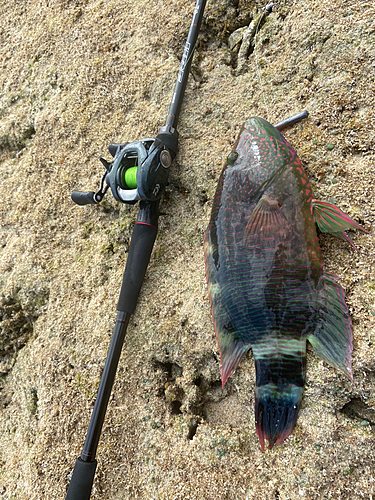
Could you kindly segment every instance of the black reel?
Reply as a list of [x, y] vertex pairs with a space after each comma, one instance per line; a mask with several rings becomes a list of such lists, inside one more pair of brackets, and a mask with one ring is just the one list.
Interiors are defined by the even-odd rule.
[[[116, 200], [125, 203], [133, 204], [141, 200], [156, 201], [160, 198], [168, 182], [169, 168], [177, 150], [177, 139], [175, 131], [164, 133], [162, 128], [159, 135], [156, 139], [145, 139], [130, 143], [110, 144], [108, 149], [114, 160], [109, 162], [103, 158], [99, 158], [106, 169], [97, 192], [87, 192], [73, 191], [71, 197], [74, 202], [79, 205], [96, 204], [100, 202], [109, 188]], [[159, 136], [164, 139], [175, 139], [171, 141], [166, 140], [170, 145], [169, 149]]]

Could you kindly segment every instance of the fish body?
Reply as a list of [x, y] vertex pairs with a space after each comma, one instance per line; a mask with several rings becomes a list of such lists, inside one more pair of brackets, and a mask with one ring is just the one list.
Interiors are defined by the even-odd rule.
[[221, 174], [213, 202], [211, 217], [204, 239], [206, 274], [212, 314], [221, 356], [220, 365], [222, 384], [226, 382], [248, 350], [252, 349], [256, 367], [255, 412], [256, 427], [262, 449], [266, 438], [270, 447], [283, 441], [291, 432], [296, 420], [304, 386], [306, 369], [306, 342], [308, 338], [319, 355], [351, 378], [352, 329], [344, 292], [334, 275], [324, 273], [322, 257], [316, 227], [316, 220], [321, 229], [346, 237], [344, 230], [358, 225], [332, 204], [314, 201], [311, 186], [297, 154], [277, 129], [261, 118], [251, 118], [244, 126]]

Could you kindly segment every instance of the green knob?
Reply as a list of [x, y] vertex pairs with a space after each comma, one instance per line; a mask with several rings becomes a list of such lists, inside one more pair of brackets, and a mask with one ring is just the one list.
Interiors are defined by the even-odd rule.
[[137, 166], [135, 166], [127, 169], [125, 173], [125, 182], [129, 189], [133, 189], [137, 188], [136, 174], [137, 170]]

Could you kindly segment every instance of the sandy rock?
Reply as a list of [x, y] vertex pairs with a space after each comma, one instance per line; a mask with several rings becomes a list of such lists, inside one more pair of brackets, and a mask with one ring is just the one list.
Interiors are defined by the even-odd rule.
[[[254, 50], [248, 54], [244, 71], [239, 72], [227, 40], [236, 29], [249, 26], [255, 8], [260, 13], [263, 2], [211, 0], [208, 5], [180, 117], [180, 147], [162, 203], [160, 228], [136, 312], [131, 319], [98, 450], [98, 465], [92, 499], [214, 500], [218, 498], [270, 500], [323, 499], [372, 499], [375, 495], [375, 340], [374, 209], [375, 8], [372, 0], [279, 0], [256, 34]], [[109, 194], [100, 206], [76, 207], [70, 200], [71, 190], [95, 190], [104, 170], [97, 157], [108, 157], [107, 144], [155, 136], [164, 124], [195, 2], [174, 0], [107, 1], [95, 0], [1, 0], [0, 5], [0, 222], [0, 363], [3, 368], [0, 395], [0, 497], [5, 499], [48, 500], [64, 498], [75, 459], [81, 452], [115, 320], [116, 304], [137, 208], [119, 205]], [[221, 390], [218, 353], [206, 290], [202, 244], [219, 173], [245, 118], [259, 115], [274, 123], [305, 109], [311, 116], [284, 134], [302, 159], [318, 199], [332, 200], [371, 233], [350, 235], [361, 252], [328, 235], [320, 236], [327, 270], [340, 276], [354, 323], [353, 385], [309, 351], [306, 389], [294, 433], [281, 445], [262, 454], [256, 435], [253, 414], [255, 375], [251, 353]]]

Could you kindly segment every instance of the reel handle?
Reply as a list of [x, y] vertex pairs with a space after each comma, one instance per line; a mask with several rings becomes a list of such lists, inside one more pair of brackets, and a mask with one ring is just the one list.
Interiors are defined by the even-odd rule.
[[71, 194], [71, 198], [74, 203], [81, 206], [91, 204], [97, 204], [98, 202], [97, 200], [96, 202], [94, 195], [96, 194], [93, 192], [89, 192], [73, 191]]

